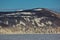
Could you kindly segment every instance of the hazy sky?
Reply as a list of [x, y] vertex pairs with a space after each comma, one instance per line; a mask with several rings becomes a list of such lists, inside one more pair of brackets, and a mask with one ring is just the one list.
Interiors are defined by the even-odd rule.
[[0, 9], [26, 9], [35, 8], [39, 8], [37, 7], [42, 8], [60, 8], [60, 0], [0, 0]]

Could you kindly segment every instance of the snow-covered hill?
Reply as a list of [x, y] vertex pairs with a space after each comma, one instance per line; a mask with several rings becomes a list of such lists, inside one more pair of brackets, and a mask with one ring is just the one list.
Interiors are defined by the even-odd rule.
[[51, 10], [44, 8], [33, 8], [35, 9], [30, 9], [18, 11], [8, 12], [0, 12], [0, 26], [3, 27], [15, 27], [19, 25], [27, 28], [30, 27], [38, 27], [36, 28], [45, 27], [59, 27], [60, 26], [59, 22], [60, 24], [60, 14], [58, 14], [54, 12]]

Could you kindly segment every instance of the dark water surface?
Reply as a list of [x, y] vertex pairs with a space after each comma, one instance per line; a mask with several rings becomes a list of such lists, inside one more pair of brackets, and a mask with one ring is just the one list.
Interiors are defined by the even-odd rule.
[[18, 34], [6, 35], [5, 34], [3, 35], [0, 34], [0, 40], [60, 40], [60, 35], [58, 34]]

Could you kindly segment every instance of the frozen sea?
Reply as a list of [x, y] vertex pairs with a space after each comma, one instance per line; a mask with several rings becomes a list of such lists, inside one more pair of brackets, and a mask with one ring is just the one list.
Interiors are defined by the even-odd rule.
[[60, 34], [0, 34], [0, 40], [60, 40]]

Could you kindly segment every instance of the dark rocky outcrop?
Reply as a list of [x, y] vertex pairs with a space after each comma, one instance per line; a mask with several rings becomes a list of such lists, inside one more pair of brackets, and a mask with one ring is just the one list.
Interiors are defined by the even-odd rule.
[[60, 14], [58, 14], [50, 10], [43, 8], [36, 8], [32, 9], [24, 10], [20, 11], [8, 12], [0, 12], [0, 26], [4, 27], [8, 27], [6, 26], [11, 27], [15, 26], [16, 28], [16, 25], [23, 25], [23, 26], [28, 28], [29, 27], [45, 27], [43, 26], [49, 27], [47, 26], [56, 27], [60, 27], [60, 23], [59, 25], [60, 21]]

